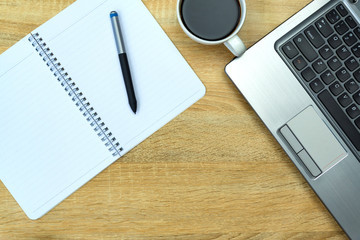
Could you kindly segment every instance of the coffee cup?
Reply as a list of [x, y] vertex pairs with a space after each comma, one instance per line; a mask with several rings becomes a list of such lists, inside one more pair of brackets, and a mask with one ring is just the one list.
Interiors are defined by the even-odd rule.
[[177, 5], [177, 15], [179, 23], [184, 32], [193, 40], [201, 44], [210, 45], [224, 44], [235, 56], [239, 57], [246, 51], [246, 47], [238, 35], [237, 35], [244, 23], [246, 14], [246, 7], [245, 0], [178, 0]]

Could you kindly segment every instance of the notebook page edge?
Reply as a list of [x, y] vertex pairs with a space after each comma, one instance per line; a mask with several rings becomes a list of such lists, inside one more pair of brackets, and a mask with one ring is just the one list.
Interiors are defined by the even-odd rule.
[[198, 101], [203, 98], [206, 92], [206, 91], [205, 87], [200, 86], [199, 90], [192, 96], [182, 103], [180, 104], [175, 108], [167, 114], [161, 118], [142, 132], [142, 133], [136, 136], [128, 142], [123, 145], [124, 150], [123, 151], [124, 156], [126, 154], [142, 142], [159, 130], [178, 116], [192, 106]]
[[32, 220], [36, 220], [41, 218], [55, 208], [65, 200], [84, 186], [103, 171], [111, 165], [118, 160], [118, 157], [108, 156], [98, 165], [92, 169], [84, 175], [79, 177], [75, 182], [56, 195], [41, 206], [36, 209], [32, 210], [23, 210], [27, 217]]
[[80, 19], [82, 18], [109, 0], [90, 0], [92, 1], [84, 0], [77, 0], [61, 11], [53, 17], [32, 31], [34, 33], [40, 32], [43, 37], [48, 41], [54, 38], [68, 28], [69, 28]]

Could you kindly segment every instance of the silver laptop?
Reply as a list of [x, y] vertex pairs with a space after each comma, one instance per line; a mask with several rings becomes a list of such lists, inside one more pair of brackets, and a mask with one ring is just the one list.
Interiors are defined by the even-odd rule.
[[243, 56], [235, 59], [227, 65], [225, 71], [262, 120], [331, 213], [350, 238], [360, 239], [360, 50], [360, 0], [315, 0], [249, 49]]

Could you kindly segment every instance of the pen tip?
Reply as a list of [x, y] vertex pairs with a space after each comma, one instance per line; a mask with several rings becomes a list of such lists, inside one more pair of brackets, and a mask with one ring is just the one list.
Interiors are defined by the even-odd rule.
[[137, 111], [137, 105], [131, 105], [131, 108], [134, 113], [135, 115]]

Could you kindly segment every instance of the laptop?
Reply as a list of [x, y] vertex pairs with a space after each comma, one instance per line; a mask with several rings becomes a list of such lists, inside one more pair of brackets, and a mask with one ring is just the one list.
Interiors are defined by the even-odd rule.
[[226, 66], [225, 71], [297, 167], [309, 184], [349, 237], [355, 239], [360, 239], [360, 53], [360, 1], [354, 0], [314, 0], [304, 8], [246, 51], [241, 57], [235, 59]]

